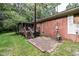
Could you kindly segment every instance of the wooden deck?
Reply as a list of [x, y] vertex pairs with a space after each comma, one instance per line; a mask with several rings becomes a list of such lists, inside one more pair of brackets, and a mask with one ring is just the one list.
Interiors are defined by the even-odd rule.
[[27, 40], [29, 41], [29, 42], [39, 49], [43, 52], [50, 52], [54, 51], [54, 49], [61, 43], [59, 43], [54, 39], [53, 39], [46, 37], [38, 37], [36, 38]]

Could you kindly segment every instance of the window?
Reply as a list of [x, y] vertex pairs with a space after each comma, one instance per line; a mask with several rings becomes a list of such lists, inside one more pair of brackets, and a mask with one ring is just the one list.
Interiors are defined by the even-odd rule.
[[79, 24], [79, 15], [76, 15], [74, 19], [74, 23], [77, 24]]
[[73, 16], [68, 16], [67, 19], [67, 26], [68, 24], [67, 28], [68, 32], [67, 30], [68, 34], [76, 34], [76, 23], [75, 25], [73, 19], [74, 21], [74, 16], [72, 15]]

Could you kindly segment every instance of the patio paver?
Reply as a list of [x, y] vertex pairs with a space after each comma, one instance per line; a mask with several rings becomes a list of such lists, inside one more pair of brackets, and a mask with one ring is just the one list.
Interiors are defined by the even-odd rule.
[[52, 39], [48, 37], [38, 37], [36, 38], [27, 40], [29, 41], [29, 42], [39, 49], [44, 52], [50, 52], [54, 51], [54, 49], [61, 43], [59, 43], [54, 39]]

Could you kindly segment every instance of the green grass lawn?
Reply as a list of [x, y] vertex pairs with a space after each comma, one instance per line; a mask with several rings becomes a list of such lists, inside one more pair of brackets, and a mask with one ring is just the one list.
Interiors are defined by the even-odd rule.
[[3, 55], [1, 56], [6, 55], [7, 57], [7, 55], [11, 56], [9, 55], [14, 56], [54, 56], [52, 55], [56, 56], [54, 55], [58, 56], [65, 55], [65, 56], [72, 55], [76, 52], [79, 51], [79, 43], [74, 43], [71, 41], [66, 41], [61, 45], [57, 48], [56, 48], [55, 52], [49, 53], [44, 53], [39, 50], [33, 46], [33, 45], [28, 42], [26, 38], [20, 35], [16, 35], [15, 32], [9, 32], [11, 33], [6, 33], [0, 34], [0, 55]]

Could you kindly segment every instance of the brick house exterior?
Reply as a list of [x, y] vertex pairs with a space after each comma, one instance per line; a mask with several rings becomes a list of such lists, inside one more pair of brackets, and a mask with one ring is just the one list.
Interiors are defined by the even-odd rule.
[[[68, 34], [68, 16], [69, 16], [73, 15], [74, 19], [73, 17], [73, 23], [75, 24], [79, 24], [79, 8], [75, 8], [73, 9], [64, 11], [50, 17], [42, 19], [38, 21], [37, 22], [37, 27], [40, 27], [40, 32], [44, 35], [49, 36], [53, 38], [55, 38], [56, 34], [56, 32], [55, 28], [57, 24], [59, 28], [59, 33], [61, 34], [62, 38], [70, 39], [70, 40], [74, 41], [79, 42], [79, 34], [75, 35], [77, 34], [73, 34], [71, 31], [71, 34]], [[72, 29], [74, 29], [73, 27]]]

